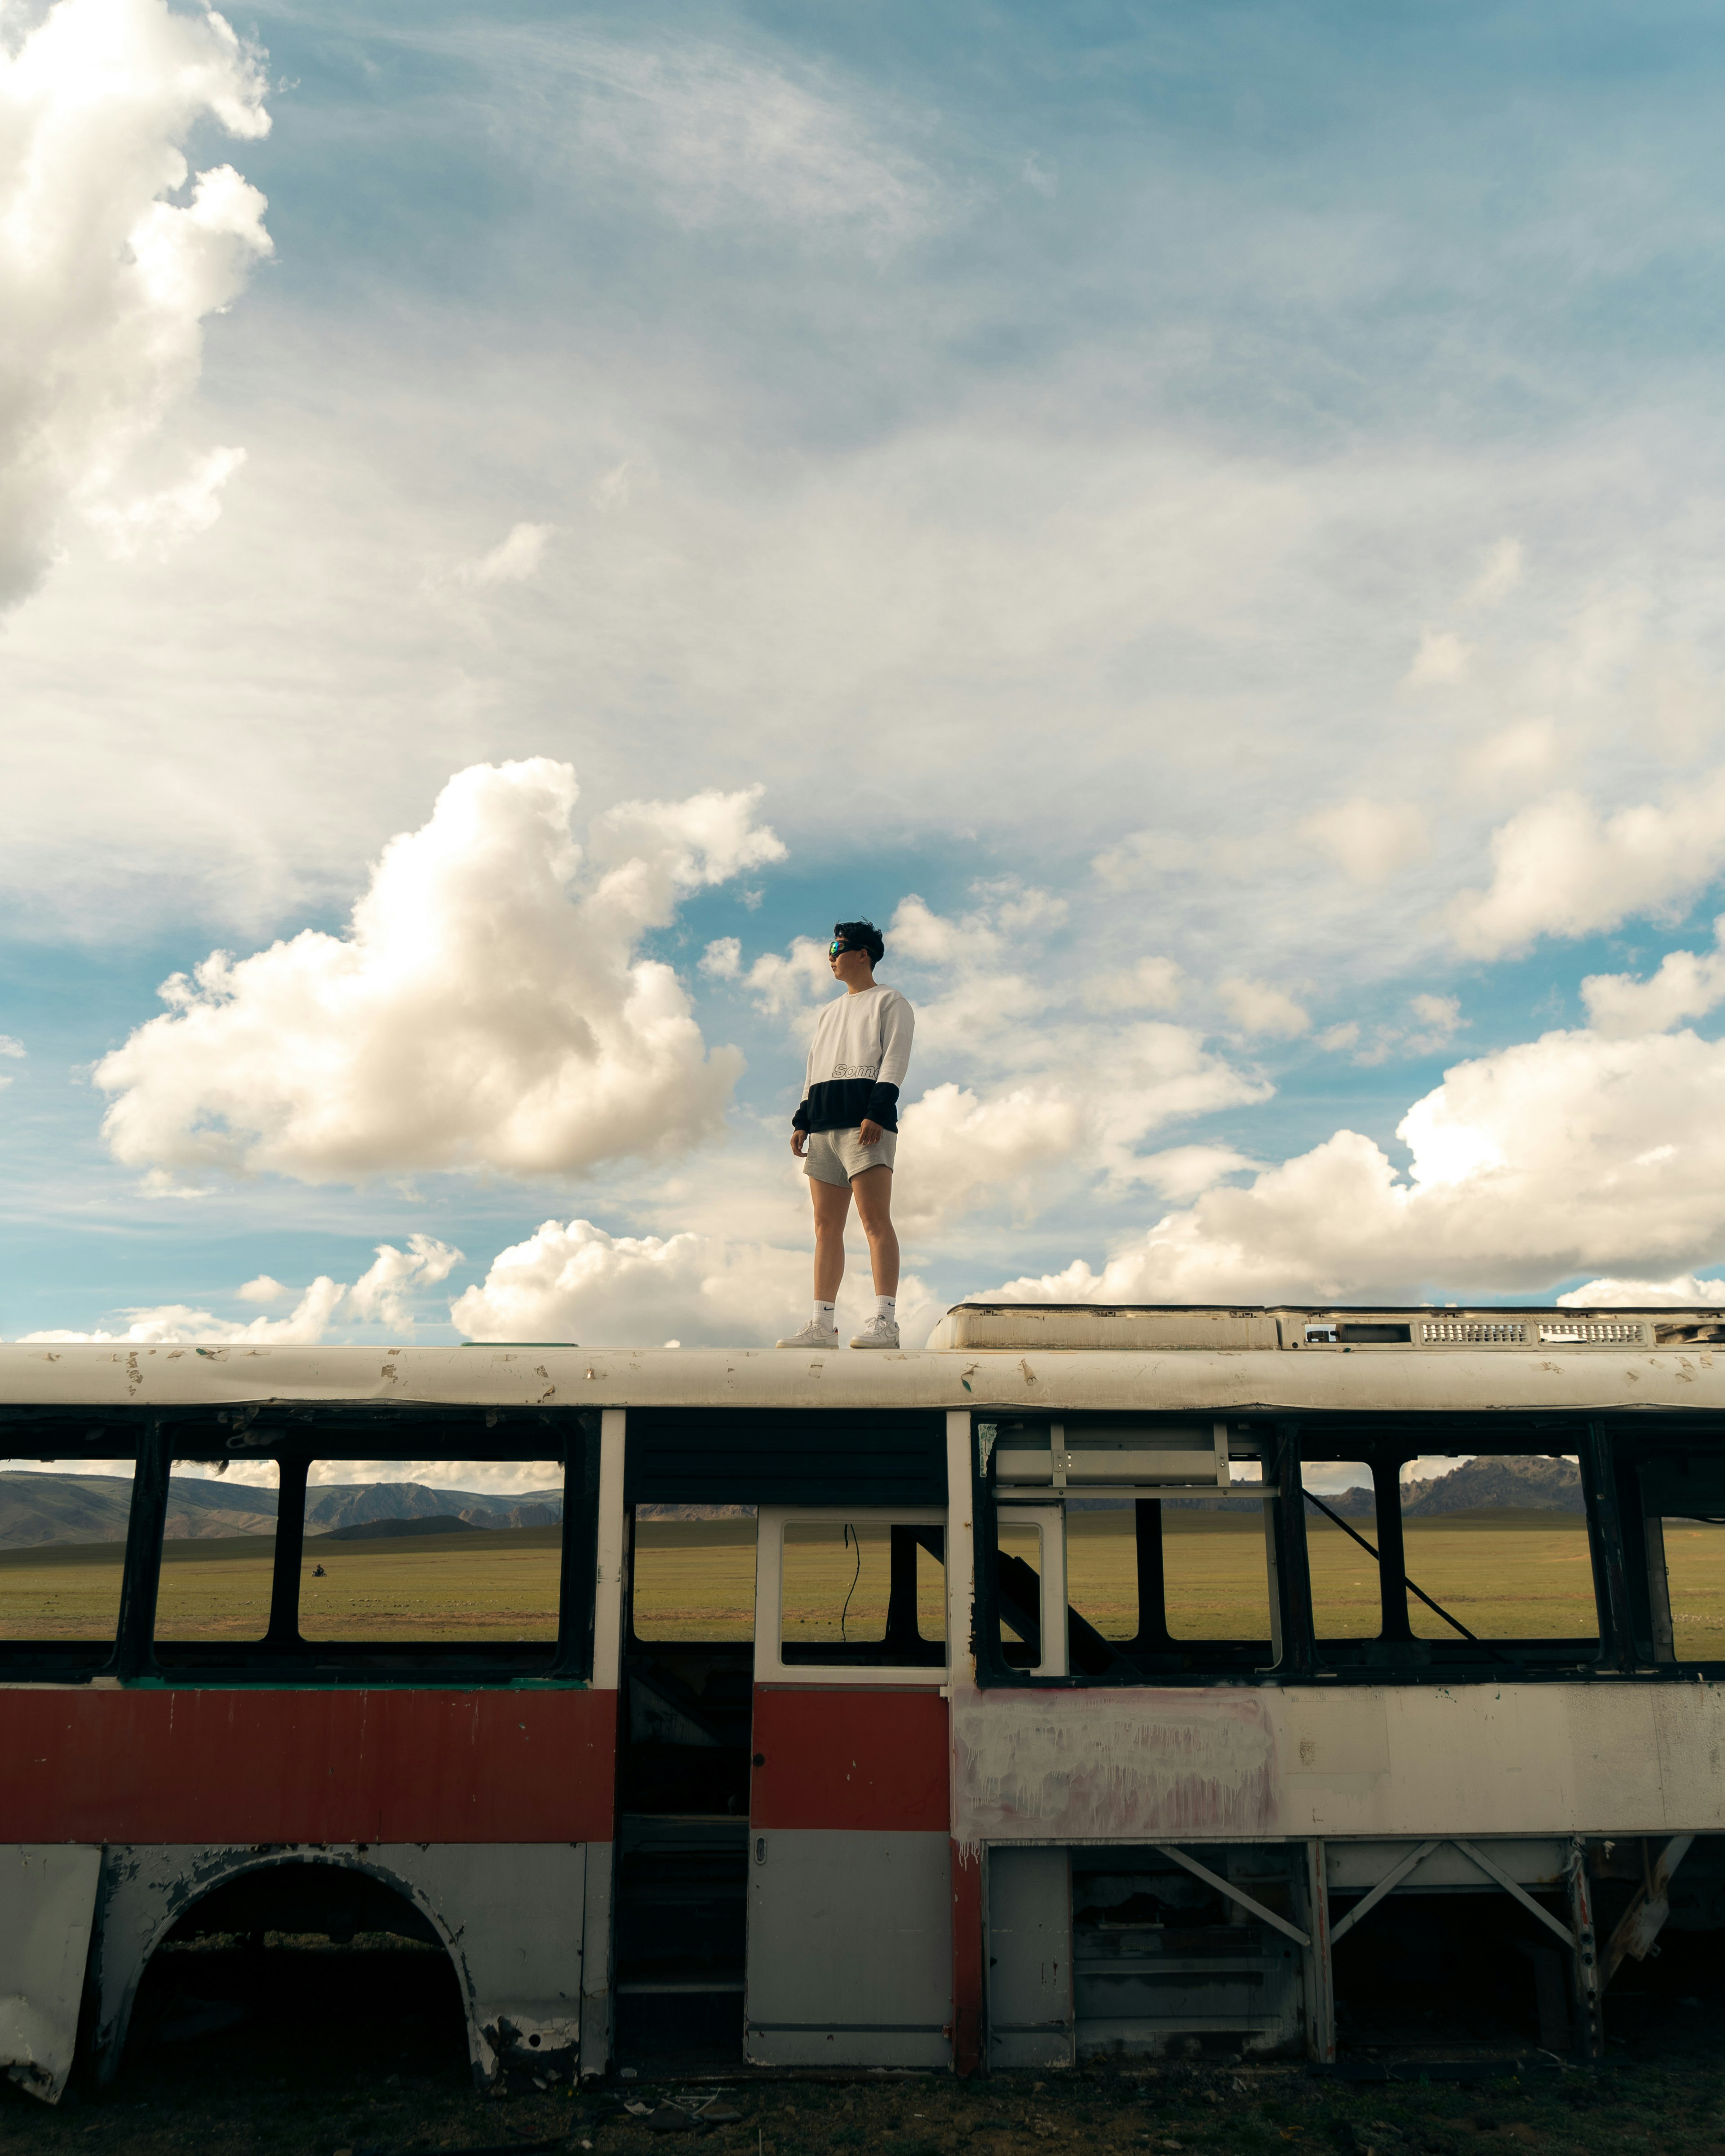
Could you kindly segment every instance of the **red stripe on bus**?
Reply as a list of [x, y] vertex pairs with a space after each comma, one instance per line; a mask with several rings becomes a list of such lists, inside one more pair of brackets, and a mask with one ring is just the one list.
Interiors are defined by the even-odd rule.
[[953, 1968], [952, 1972], [953, 2020], [952, 2032], [954, 2071], [964, 2078], [980, 2070], [983, 2062], [984, 1996], [984, 1951], [980, 1849], [964, 1849], [955, 1840], [950, 1844], [952, 1910]]
[[950, 1823], [948, 1705], [933, 1691], [757, 1687], [754, 1700], [751, 1824], [762, 1828], [947, 1830]]
[[616, 1707], [615, 1691], [318, 1691], [0, 1689], [0, 1840], [56, 1842], [574, 1842], [613, 1839]]

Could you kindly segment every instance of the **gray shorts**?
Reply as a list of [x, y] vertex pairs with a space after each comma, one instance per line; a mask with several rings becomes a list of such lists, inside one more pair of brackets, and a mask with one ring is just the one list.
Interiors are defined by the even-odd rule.
[[803, 1173], [823, 1182], [847, 1188], [853, 1177], [880, 1166], [891, 1169], [895, 1163], [896, 1132], [885, 1131], [875, 1145], [866, 1147], [861, 1142], [858, 1127], [811, 1133], [808, 1137], [808, 1150], [803, 1159]]

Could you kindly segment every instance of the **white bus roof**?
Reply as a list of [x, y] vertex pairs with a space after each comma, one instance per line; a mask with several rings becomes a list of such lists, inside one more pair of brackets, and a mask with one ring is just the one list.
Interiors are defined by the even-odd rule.
[[999, 1410], [1009, 1414], [1161, 1410], [1209, 1414], [1550, 1411], [1568, 1414], [1656, 1408], [1725, 1412], [1725, 1363], [1709, 1342], [1725, 1344], [1725, 1313], [1686, 1307], [1646, 1311], [1500, 1310], [1061, 1306], [977, 1302], [958, 1306], [937, 1326], [930, 1349], [900, 1352], [591, 1348], [556, 1343], [435, 1347], [34, 1343], [0, 1346], [0, 1406], [171, 1409], [266, 1402], [364, 1401], [418, 1405]]

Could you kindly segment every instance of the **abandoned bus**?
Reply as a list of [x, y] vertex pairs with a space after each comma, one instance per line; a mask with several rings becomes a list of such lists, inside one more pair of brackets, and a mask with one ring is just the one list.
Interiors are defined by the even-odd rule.
[[1194, 2050], [1337, 2056], [1440, 1937], [1456, 1984], [1524, 2039], [1597, 2053], [1615, 1981], [1671, 1933], [1725, 1922], [1725, 1310], [1081, 1308], [972, 1304], [952, 1310], [922, 1353], [111, 1346], [1, 1348], [0, 1555], [0, 2059], [23, 2087], [56, 2100], [83, 2045], [97, 2077], [117, 2071], [141, 1979], [159, 1948], [198, 1933], [391, 1932], [441, 1946], [456, 1976], [478, 2075], [593, 2076], [698, 2041], [735, 2066], [1024, 2069]]

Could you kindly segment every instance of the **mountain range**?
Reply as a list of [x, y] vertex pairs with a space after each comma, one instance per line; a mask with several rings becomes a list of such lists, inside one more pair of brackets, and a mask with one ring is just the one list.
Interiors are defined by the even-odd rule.
[[[557, 1524], [562, 1519], [562, 1491], [536, 1491], [506, 1496], [439, 1488], [413, 1481], [316, 1486], [307, 1493], [306, 1523], [309, 1535], [371, 1522], [448, 1517], [472, 1527], [516, 1527]], [[124, 1541], [131, 1494], [130, 1476], [9, 1471], [0, 1472], [0, 1550], [52, 1543]], [[276, 1491], [204, 1476], [174, 1476], [171, 1478], [166, 1536], [172, 1541], [275, 1532]]]
[[[503, 1496], [402, 1481], [315, 1486], [308, 1493], [306, 1524], [311, 1536], [378, 1522], [448, 1518], [484, 1528], [556, 1525], [562, 1519], [562, 1492], [555, 1488]], [[129, 1476], [0, 1471], [0, 1550], [59, 1543], [124, 1541], [131, 1491]], [[1584, 1510], [1578, 1467], [1568, 1458], [1524, 1455], [1475, 1458], [1440, 1476], [1403, 1483], [1404, 1517], [1411, 1519], [1485, 1509], [1537, 1510], [1580, 1514]], [[167, 1533], [171, 1541], [274, 1534], [276, 1512], [275, 1491], [206, 1476], [172, 1477]], [[1241, 1483], [1234, 1496], [1163, 1500], [1173, 1508], [1235, 1510], [1258, 1503], [1258, 1486]], [[1371, 1489], [1357, 1486], [1323, 1496], [1323, 1502], [1344, 1518], [1371, 1518], [1375, 1509]], [[689, 1517], [744, 1512], [744, 1507], [662, 1505], [639, 1508], [644, 1517]]]
[[[1585, 1511], [1579, 1471], [1574, 1460], [1556, 1455], [1476, 1456], [1437, 1476], [1402, 1482], [1404, 1518], [1414, 1519], [1482, 1510], [1548, 1511], [1579, 1514]], [[1324, 1505], [1346, 1519], [1371, 1519], [1376, 1512], [1372, 1488], [1355, 1485], [1340, 1491], [1317, 1491]], [[1240, 1510], [1260, 1502], [1259, 1485], [1236, 1481], [1234, 1496], [1166, 1500], [1165, 1503], [1181, 1509]]]

